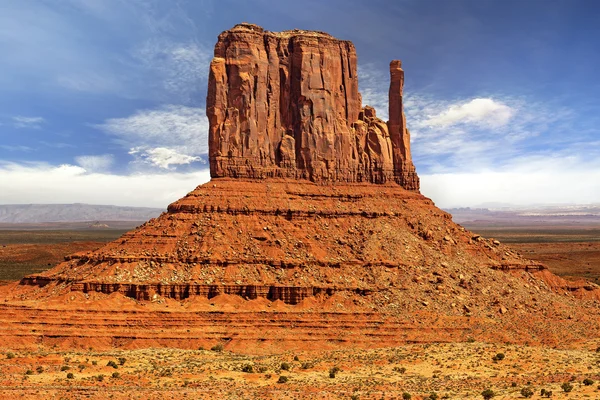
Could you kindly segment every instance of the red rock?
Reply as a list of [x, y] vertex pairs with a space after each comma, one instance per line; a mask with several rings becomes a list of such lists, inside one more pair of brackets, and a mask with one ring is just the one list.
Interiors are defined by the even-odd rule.
[[[418, 192], [418, 181], [410, 156], [409, 135], [402, 110], [403, 71], [398, 60], [391, 63], [390, 122], [380, 121], [372, 107], [361, 107], [356, 74], [356, 56], [352, 44], [319, 32], [291, 31], [271, 34], [254, 25], [242, 24], [220, 35], [211, 66], [207, 113], [210, 119], [210, 157], [213, 179], [169, 206], [167, 212], [93, 252], [71, 256], [52, 269], [25, 278], [18, 284], [0, 287], [1, 342], [29, 346], [71, 344], [88, 346], [91, 337], [97, 346], [198, 346], [225, 337], [233, 348], [257, 348], [278, 351], [305, 343], [310, 347], [395, 345], [413, 341], [463, 341], [475, 334], [479, 340], [519, 341], [552, 343], [565, 342], [600, 333], [600, 313], [553, 293], [566, 290], [589, 299], [600, 299], [600, 289], [591, 286], [571, 287], [537, 263], [524, 259], [500, 243], [494, 247], [453, 223], [451, 217]], [[584, 330], [564, 323], [554, 327], [547, 321], [568, 314], [587, 321]], [[550, 289], [533, 294], [526, 281], [545, 282]], [[497, 314], [499, 297], [504, 308], [514, 310], [491, 323], [489, 315]], [[550, 304], [548, 311], [522, 304]], [[502, 286], [511, 287], [510, 297], [503, 294]]]
[[354, 45], [350, 42], [336, 39], [326, 33], [296, 30], [277, 33], [266, 31], [253, 24], [241, 24], [219, 35], [210, 69], [207, 110], [210, 125], [209, 136], [209, 156], [212, 177], [270, 178], [275, 177], [306, 179], [316, 182], [370, 182], [375, 183], [396, 182], [407, 189], [419, 191], [419, 183], [410, 154], [409, 134], [405, 126], [402, 109], [403, 70], [393, 69], [390, 90], [390, 125], [377, 118], [372, 107], [363, 108], [358, 90], [357, 61]]

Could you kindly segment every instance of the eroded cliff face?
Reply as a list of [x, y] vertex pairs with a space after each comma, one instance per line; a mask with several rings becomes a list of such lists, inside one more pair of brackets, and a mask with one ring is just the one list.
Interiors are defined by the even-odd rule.
[[390, 89], [390, 125], [376, 117], [374, 109], [367, 106], [363, 108], [358, 87], [356, 52], [352, 42], [335, 39], [326, 33], [296, 30], [277, 33], [265, 31], [256, 25], [240, 24], [219, 36], [210, 70], [207, 109], [210, 124], [209, 139], [211, 177], [282, 178], [306, 179], [316, 182], [367, 182], [376, 183], [395, 182], [407, 189], [419, 191], [419, 182], [410, 155], [410, 141], [402, 110], [403, 72], [398, 61], [394, 61]]

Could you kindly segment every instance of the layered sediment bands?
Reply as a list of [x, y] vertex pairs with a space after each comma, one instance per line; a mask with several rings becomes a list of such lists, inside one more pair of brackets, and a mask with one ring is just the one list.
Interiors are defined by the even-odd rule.
[[192, 349], [209, 348], [220, 342], [227, 350], [245, 353], [275, 353], [293, 349], [297, 351], [321, 349], [336, 349], [351, 345], [358, 348], [406, 343], [417, 343], [462, 341], [481, 332], [478, 321], [461, 318], [447, 318], [452, 328], [439, 326], [439, 318], [422, 314], [419, 323], [407, 318], [390, 318], [373, 312], [343, 313], [324, 312], [318, 313], [271, 312], [231, 311], [188, 311], [160, 312], [143, 310], [85, 309], [70, 310], [62, 308], [48, 309], [35, 309], [28, 307], [8, 307], [0, 304], [0, 341], [5, 344], [10, 343], [12, 349], [36, 349], [40, 346], [59, 348], [103, 349], [153, 347], [172, 347]]
[[324, 185], [292, 180], [275, 180], [261, 181], [221, 178], [199, 187], [182, 199], [170, 205], [167, 212], [93, 253], [74, 255], [50, 271], [23, 279], [22, 285], [44, 286], [52, 282], [64, 284], [72, 291], [112, 293], [116, 292], [140, 300], [152, 299], [156, 295], [168, 298], [183, 299], [196, 296], [207, 298], [220, 294], [235, 294], [247, 299], [262, 298], [296, 304], [306, 298], [317, 295], [349, 294], [361, 296], [410, 284], [416, 268], [437, 268], [442, 263], [464, 263], [488, 269], [507, 269], [536, 270], [544, 267], [521, 257], [504, 246], [481, 238], [474, 240], [472, 234], [452, 222], [449, 214], [438, 209], [426, 197], [393, 184], [381, 185], [364, 184]]
[[[354, 46], [351, 42], [336, 39], [326, 33], [300, 30], [280, 32], [268, 32], [253, 24], [241, 24], [219, 35], [210, 69], [207, 110], [210, 125], [209, 134], [209, 156], [212, 177], [277, 178], [307, 179], [316, 182], [368, 182], [375, 183], [396, 182], [407, 189], [418, 191], [419, 184], [410, 155], [410, 138], [403, 119], [390, 121], [394, 130], [390, 132], [386, 123], [376, 117], [374, 109], [367, 106], [363, 109], [358, 89], [357, 60]], [[390, 90], [390, 110], [402, 116], [402, 101], [403, 71], [401, 82], [394, 69]]]
[[91, 293], [95, 292], [106, 294], [118, 293], [131, 298], [142, 301], [154, 300], [159, 297], [181, 300], [196, 296], [208, 299], [224, 294], [239, 296], [248, 300], [263, 298], [273, 302], [279, 300], [287, 304], [296, 305], [306, 298], [321, 295], [331, 296], [335, 293], [349, 292], [361, 295], [368, 295], [370, 291], [366, 289], [299, 287], [248, 285], [213, 285], [191, 284], [134, 284], [112, 283], [70, 281], [37, 276], [23, 278], [22, 283], [28, 285], [43, 287], [49, 284], [65, 284], [69, 286], [70, 290], [85, 293]]

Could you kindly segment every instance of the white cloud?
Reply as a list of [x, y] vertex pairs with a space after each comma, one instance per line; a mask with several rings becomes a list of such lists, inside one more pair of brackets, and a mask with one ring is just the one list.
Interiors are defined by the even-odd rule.
[[140, 110], [128, 117], [108, 119], [103, 123], [94, 126], [115, 137], [115, 140], [128, 149], [128, 153], [136, 157], [134, 163], [152, 165], [167, 169], [174, 165], [183, 165], [202, 160], [202, 156], [208, 152], [208, 131], [209, 125], [204, 109], [184, 106], [168, 105], [154, 110]]
[[210, 62], [213, 54], [195, 42], [174, 42], [161, 37], [147, 41], [133, 51], [133, 57], [145, 68], [151, 73], [156, 74], [158, 78], [155, 83], [159, 85], [169, 93], [177, 96], [181, 100], [190, 101], [200, 90], [200, 84], [206, 81]]
[[75, 157], [75, 160], [78, 165], [86, 170], [87, 173], [108, 171], [114, 163], [114, 156], [111, 154], [105, 154], [103, 155], [83, 155]]
[[45, 120], [43, 117], [32, 117], [16, 116], [12, 118], [13, 120], [13, 127], [17, 128], [40, 129]]
[[94, 126], [116, 137], [120, 142], [132, 147], [144, 146], [153, 147], [166, 147], [175, 148], [184, 147], [190, 155], [204, 154], [208, 153], [208, 121], [204, 109], [177, 105], [169, 105], [153, 110], [140, 110], [128, 117], [108, 119], [103, 123]]
[[476, 98], [466, 102], [451, 105], [441, 113], [429, 117], [425, 122], [428, 126], [447, 127], [459, 124], [472, 124], [489, 127], [498, 127], [506, 125], [514, 115], [516, 110], [500, 102], [490, 98]]
[[164, 169], [170, 169], [170, 165], [182, 165], [189, 164], [195, 161], [202, 161], [200, 157], [191, 156], [179, 153], [176, 150], [162, 147], [149, 149], [145, 149], [140, 147], [137, 147], [130, 150], [129, 154], [139, 156], [144, 161], [152, 165], [154, 165]]
[[197, 186], [209, 180], [209, 171], [205, 170], [188, 173], [143, 174], [119, 175], [104, 173], [89, 173], [81, 166], [67, 165], [55, 166], [42, 163], [25, 165], [12, 163], [0, 163], [0, 174], [3, 178], [0, 182], [0, 203], [7, 204], [52, 203], [74, 203], [107, 204], [125, 206], [165, 207], [170, 203], [182, 197]]
[[576, 155], [561, 154], [553, 156], [540, 156], [517, 158], [501, 168], [493, 169], [484, 168], [471, 171], [429, 174], [421, 174], [421, 192], [434, 200], [437, 205], [444, 208], [472, 206], [476, 206], [486, 203], [503, 203], [519, 205], [570, 203], [576, 204], [597, 203], [600, 198], [600, 161], [587, 161]]

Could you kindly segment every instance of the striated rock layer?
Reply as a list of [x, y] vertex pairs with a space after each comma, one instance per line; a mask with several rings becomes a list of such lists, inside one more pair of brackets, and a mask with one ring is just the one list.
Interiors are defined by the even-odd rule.
[[390, 107], [390, 120], [387, 124], [376, 117], [374, 108], [362, 107], [358, 84], [356, 53], [353, 43], [336, 39], [326, 33], [296, 30], [277, 33], [265, 31], [256, 25], [240, 24], [219, 36], [210, 70], [207, 104], [207, 114], [210, 122], [209, 141], [211, 177], [278, 178], [308, 179], [315, 182], [368, 182], [375, 183], [396, 182], [408, 190], [419, 190], [419, 182], [410, 154], [410, 139], [403, 112], [402, 97], [404, 74], [399, 61], [391, 62]]
[[220, 294], [234, 294], [250, 299], [260, 297], [295, 304], [313, 295], [343, 292], [364, 295], [400, 284], [407, 269], [434, 267], [439, 262], [459, 259], [479, 268], [541, 270], [543, 266], [522, 258], [518, 254], [483, 240], [472, 240], [472, 234], [454, 224], [448, 214], [436, 208], [428, 198], [393, 185], [352, 184], [332, 187], [307, 182], [267, 180], [263, 182], [221, 178], [199, 187], [184, 198], [170, 205], [167, 212], [93, 253], [69, 256], [67, 261], [47, 272], [25, 278], [22, 282], [42, 286], [54, 281], [67, 284], [71, 290], [110, 293], [116, 292], [140, 300], [151, 300], [155, 295], [183, 300], [194, 295], [210, 298]]
[[402, 108], [404, 75], [399, 60], [390, 63], [390, 122], [381, 121], [370, 106], [362, 107], [357, 87], [356, 57], [353, 45], [320, 32], [292, 31], [271, 34], [254, 25], [242, 24], [220, 35], [211, 67], [207, 112], [210, 119], [210, 157], [212, 180], [170, 205], [167, 212], [96, 251], [72, 255], [56, 267], [0, 289], [0, 340], [18, 346], [48, 345], [118, 347], [163, 346], [199, 347], [220, 342], [235, 350], [271, 352], [293, 347], [329, 348], [347, 345], [369, 347], [421, 341], [490, 340], [524, 343], [571, 344], [600, 332], [600, 291], [596, 285], [571, 285], [495, 240], [482, 238], [453, 223], [451, 217], [418, 192], [418, 180], [411, 159], [408, 130]]

